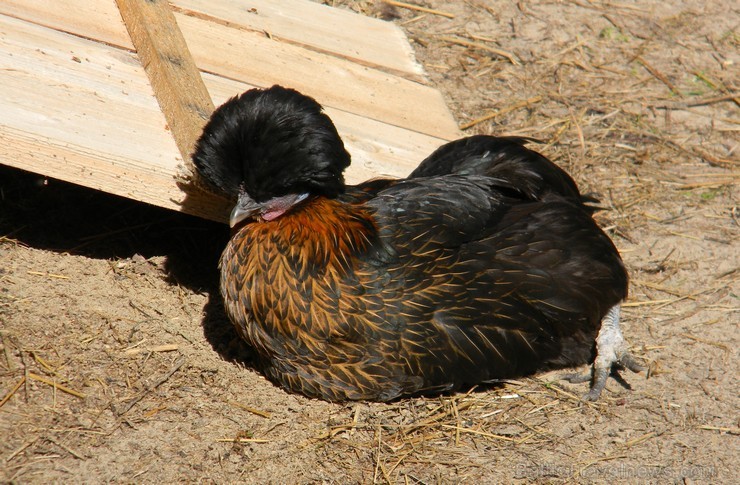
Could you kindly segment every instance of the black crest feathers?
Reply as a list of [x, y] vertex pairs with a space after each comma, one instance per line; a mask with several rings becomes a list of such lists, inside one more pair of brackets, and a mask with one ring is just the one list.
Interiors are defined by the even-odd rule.
[[232, 98], [214, 112], [197, 143], [193, 160], [199, 172], [207, 182], [231, 197], [236, 197], [240, 190], [245, 190], [256, 202], [291, 193], [309, 193], [333, 197], [344, 191], [343, 171], [350, 163], [350, 158], [332, 122], [315, 100], [294, 90], [277, 86], [266, 89], [253, 89]]

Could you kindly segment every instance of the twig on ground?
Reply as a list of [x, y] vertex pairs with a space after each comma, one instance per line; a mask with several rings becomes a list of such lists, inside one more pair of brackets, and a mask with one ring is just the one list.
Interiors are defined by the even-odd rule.
[[450, 18], [455, 18], [455, 15], [450, 13], [438, 10], [403, 2], [392, 0], [381, 0], [385, 3], [392, 6], [408, 9], [445, 17]]
[[483, 116], [470, 121], [460, 126], [460, 130], [466, 130], [478, 124], [495, 118], [501, 116], [510, 112], [539, 102], [542, 100], [542, 96], [535, 96], [519, 102]]
[[479, 42], [475, 42], [449, 36], [445, 36], [440, 38], [441, 41], [459, 45], [466, 47], [480, 49], [497, 55], [506, 58], [512, 65], [520, 65], [520, 63], [515, 56], [511, 53], [500, 49], [494, 48]]
[[185, 357], [181, 356], [164, 375], [160, 377], [150, 384], [146, 384], [144, 390], [126, 403], [114, 408], [116, 415], [121, 416], [127, 412], [145, 396], [165, 382], [180, 369], [185, 362]]
[[664, 84], [676, 95], [681, 96], [681, 94], [677, 87], [661, 72], [645, 60], [645, 59], [638, 55], [635, 60], [636, 60], [645, 67], [648, 72]]

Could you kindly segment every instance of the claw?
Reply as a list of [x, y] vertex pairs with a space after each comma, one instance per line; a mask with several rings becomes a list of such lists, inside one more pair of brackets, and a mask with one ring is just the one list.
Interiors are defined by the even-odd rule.
[[637, 373], [648, 369], [641, 364], [627, 351], [625, 342], [619, 326], [620, 310], [620, 305], [618, 304], [611, 308], [602, 320], [602, 324], [596, 340], [597, 348], [597, 354], [591, 373], [581, 374], [570, 374], [562, 378], [574, 383], [591, 381], [591, 389], [581, 398], [586, 401], [597, 401], [605, 387], [608, 377], [612, 374], [618, 375], [618, 368], [625, 368]]
[[581, 373], [577, 373], [579, 372], [565, 374], [559, 377], [561, 379], [574, 384], [588, 382], [592, 382], [592, 371]]

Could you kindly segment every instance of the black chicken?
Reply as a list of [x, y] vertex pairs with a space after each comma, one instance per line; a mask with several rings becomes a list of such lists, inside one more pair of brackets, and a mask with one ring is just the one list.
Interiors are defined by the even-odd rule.
[[627, 275], [616, 248], [594, 222], [573, 180], [548, 159], [524, 147], [525, 138], [474, 136], [443, 145], [404, 180], [377, 179], [355, 186], [345, 186], [342, 173], [351, 161], [333, 124], [316, 101], [293, 90], [275, 86], [266, 90], [253, 89], [228, 101], [214, 113], [198, 143], [193, 159], [202, 177], [217, 190], [237, 200], [230, 218], [234, 233], [221, 258], [221, 289], [228, 315], [242, 337], [256, 350], [260, 367], [269, 378], [292, 391], [329, 400], [390, 400], [401, 396], [448, 391], [475, 384], [594, 362], [591, 391], [584, 398], [597, 400], [614, 365], [621, 365], [636, 371], [643, 369], [628, 354], [618, 325], [619, 305], [627, 293]]

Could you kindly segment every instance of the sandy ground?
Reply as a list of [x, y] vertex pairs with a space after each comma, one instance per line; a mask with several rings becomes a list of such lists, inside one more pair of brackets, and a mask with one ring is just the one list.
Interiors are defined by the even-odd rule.
[[544, 140], [541, 150], [571, 172], [585, 192], [597, 192], [606, 208], [598, 217], [621, 251], [631, 274], [631, 293], [624, 310], [624, 330], [635, 354], [651, 364], [651, 376], [624, 374], [631, 390], [612, 381], [596, 405], [579, 401], [585, 386], [564, 383], [547, 373], [464, 394], [376, 403], [331, 404], [285, 393], [260, 376], [250, 365], [250, 354], [226, 321], [217, 291], [216, 260], [229, 234], [225, 227], [0, 167], [0, 481], [21, 483], [78, 482], [418, 483], [567, 482], [729, 483], [738, 481], [738, 394], [739, 252], [738, 168], [740, 15], [731, 2], [671, 1], [428, 1], [423, 4], [455, 18], [364, 2], [337, 1], [338, 6], [393, 20], [405, 28], [434, 85], [441, 90], [460, 124], [473, 123], [466, 133], [520, 134]]

